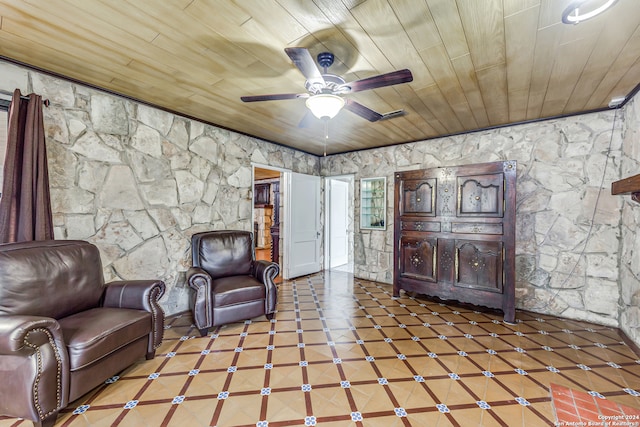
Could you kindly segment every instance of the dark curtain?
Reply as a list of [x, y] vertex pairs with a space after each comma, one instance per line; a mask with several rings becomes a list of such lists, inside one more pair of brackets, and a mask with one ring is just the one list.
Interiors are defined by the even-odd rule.
[[9, 109], [8, 137], [4, 168], [4, 178], [0, 203], [0, 243], [53, 239], [53, 230], [47, 160], [45, 142], [41, 95], [30, 94], [28, 99], [22, 99], [20, 91], [16, 88]]

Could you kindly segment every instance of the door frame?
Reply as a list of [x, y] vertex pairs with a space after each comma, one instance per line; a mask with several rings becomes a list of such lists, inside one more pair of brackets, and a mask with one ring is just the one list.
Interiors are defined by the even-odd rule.
[[[330, 180], [337, 180], [347, 182], [349, 187], [349, 201], [346, 214], [354, 219], [355, 209], [355, 174], [342, 174], [344, 175], [325, 176], [323, 180], [323, 185], [325, 194], [324, 213], [324, 258], [323, 263], [324, 269], [329, 270], [331, 267], [330, 263], [331, 239], [331, 220], [330, 222], [331, 207]], [[354, 264], [354, 223], [349, 221], [347, 217], [347, 224], [349, 224], [348, 235], [348, 264]]]
[[[255, 216], [254, 200], [255, 176], [255, 168], [277, 171], [280, 172], [280, 188], [282, 189], [286, 174], [291, 174], [291, 170], [281, 168], [273, 166], [252, 162], [251, 174], [251, 203], [252, 209], [250, 225], [250, 231], [253, 232], [253, 223]], [[282, 272], [284, 270], [284, 266], [288, 256], [286, 245], [284, 243], [286, 242], [284, 232], [281, 226], [280, 235], [280, 246], [282, 249], [282, 256], [279, 263]], [[280, 211], [280, 220], [282, 224], [286, 220], [286, 208], [288, 205], [288, 195], [281, 190], [280, 197], [282, 208]]]

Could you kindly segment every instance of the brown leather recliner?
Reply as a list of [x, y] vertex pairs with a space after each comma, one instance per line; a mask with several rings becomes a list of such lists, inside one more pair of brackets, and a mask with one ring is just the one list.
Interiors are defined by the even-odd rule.
[[87, 241], [51, 240], [0, 245], [0, 378], [0, 414], [32, 420], [36, 426], [52, 426], [55, 422], [58, 412], [70, 403], [143, 357], [151, 360], [162, 341], [164, 328], [164, 313], [158, 303], [165, 290], [165, 284], [158, 280], [139, 280], [105, 283], [98, 249]]
[[275, 312], [277, 301], [277, 288], [274, 281], [279, 273], [279, 265], [270, 261], [255, 260], [253, 234], [246, 231], [227, 231], [198, 232], [192, 236], [192, 258], [193, 266], [188, 270], [187, 277], [189, 285], [192, 290], [190, 302], [194, 322], [202, 336], [206, 336], [211, 327], [265, 315], [268, 319], [272, 319]]

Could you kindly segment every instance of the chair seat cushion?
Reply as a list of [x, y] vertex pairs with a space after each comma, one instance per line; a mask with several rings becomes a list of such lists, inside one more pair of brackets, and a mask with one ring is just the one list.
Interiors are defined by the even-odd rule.
[[99, 359], [107, 356], [118, 349], [150, 333], [152, 328], [152, 319], [150, 313], [140, 310], [101, 307], [84, 311], [59, 320], [68, 351], [71, 371], [77, 370], [89, 365]]
[[213, 307], [219, 307], [263, 299], [265, 299], [266, 295], [265, 286], [251, 276], [243, 275], [238, 276], [232, 276], [215, 279], [212, 286], [213, 302]]

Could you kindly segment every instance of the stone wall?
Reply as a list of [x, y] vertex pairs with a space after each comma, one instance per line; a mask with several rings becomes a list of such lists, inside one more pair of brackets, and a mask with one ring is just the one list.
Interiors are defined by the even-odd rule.
[[[620, 324], [625, 333], [640, 346], [640, 239], [637, 235], [640, 231], [640, 204], [631, 200], [630, 196], [617, 196], [623, 199], [621, 231], [620, 281], [621, 285], [620, 312]], [[621, 177], [624, 178], [640, 174], [640, 98], [636, 95], [624, 108], [624, 132], [621, 167]]]
[[321, 159], [321, 174], [330, 176], [353, 173], [356, 177], [356, 197], [359, 197], [359, 178], [387, 176], [388, 224], [386, 231], [360, 230], [358, 204], [355, 217], [355, 276], [391, 284], [393, 280], [393, 224], [394, 172], [398, 171], [506, 160], [518, 161], [516, 250], [517, 260], [516, 302], [519, 308], [617, 326], [620, 293], [618, 260], [622, 198], [610, 195], [610, 183], [620, 178], [621, 136], [622, 120], [617, 120], [613, 130], [614, 110], [579, 116], [508, 127], [462, 135], [332, 156]]
[[[162, 278], [169, 288], [161, 303], [169, 314], [187, 309], [187, 295], [184, 278], [189, 262], [189, 237], [196, 231], [226, 228], [252, 229], [251, 162], [309, 174], [355, 176], [354, 258], [356, 276], [390, 284], [393, 280], [393, 175], [394, 171], [504, 160], [518, 161], [517, 210], [517, 307], [615, 326], [619, 325], [640, 344], [640, 249], [636, 233], [640, 220], [640, 208], [627, 197], [610, 196], [610, 182], [640, 171], [640, 107], [636, 96], [618, 115], [613, 129], [615, 111], [610, 111], [377, 149], [319, 158], [151, 108], [122, 98], [0, 61], [0, 90], [40, 93], [52, 103], [44, 109], [56, 238], [90, 240], [101, 249], [106, 279]], [[387, 176], [387, 227], [386, 231], [359, 230], [359, 178]]]
[[185, 273], [190, 265], [190, 238], [193, 233], [213, 229], [235, 229], [252, 230], [252, 162], [309, 174], [318, 175], [319, 161], [317, 157], [191, 120], [96, 90], [0, 61], [0, 89], [11, 91], [18, 87], [24, 94], [35, 92], [50, 100], [51, 105], [43, 110], [49, 163], [52, 206], [56, 238], [89, 240], [100, 248], [106, 279], [160, 278], [166, 282], [168, 291], [161, 301], [168, 315], [188, 309], [188, 290], [185, 286]]

